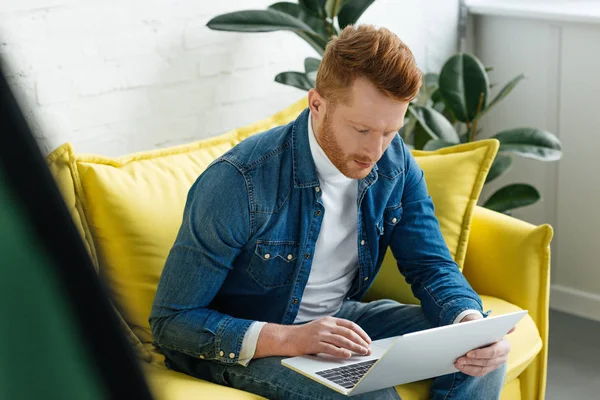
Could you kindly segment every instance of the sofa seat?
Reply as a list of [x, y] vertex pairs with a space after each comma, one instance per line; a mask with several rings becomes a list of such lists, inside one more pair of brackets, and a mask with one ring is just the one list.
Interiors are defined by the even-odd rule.
[[[145, 344], [153, 356], [152, 363], [143, 365], [147, 379], [156, 398], [160, 400], [178, 400], [198, 398], [231, 400], [256, 399], [263, 399], [260, 396], [215, 384], [180, 373], [169, 370], [164, 366], [164, 356], [157, 351], [150, 343]], [[507, 336], [511, 346], [511, 350], [509, 354], [507, 375], [505, 387], [502, 394], [502, 399], [517, 400], [521, 398], [518, 377], [533, 360], [542, 347], [542, 341], [534, 322], [528, 314], [519, 323], [515, 332]], [[396, 389], [403, 400], [428, 400], [430, 380], [426, 380], [398, 386]], [[482, 295], [484, 310], [492, 310], [492, 315], [499, 315], [521, 310], [520, 308], [501, 299]]]

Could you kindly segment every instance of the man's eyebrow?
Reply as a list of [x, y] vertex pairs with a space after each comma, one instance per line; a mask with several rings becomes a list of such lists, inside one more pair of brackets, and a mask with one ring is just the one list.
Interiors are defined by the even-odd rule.
[[[349, 119], [347, 119], [348, 122], [354, 125], [358, 125], [362, 128], [364, 128], [370, 130], [377, 130], [363, 123], [357, 122], [358, 121], [353, 121]], [[398, 131], [402, 128], [403, 124], [397, 128], [393, 130], [391, 130], [388, 132]]]
[[358, 125], [362, 127], [370, 130], [374, 130], [374, 129], [366, 124], [355, 121], [348, 119], [347, 121], [352, 124], [354, 125]]

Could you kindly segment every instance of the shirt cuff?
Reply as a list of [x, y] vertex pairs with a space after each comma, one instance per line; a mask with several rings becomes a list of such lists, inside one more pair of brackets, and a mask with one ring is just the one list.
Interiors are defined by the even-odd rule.
[[467, 315], [476, 314], [483, 316], [482, 315], [479, 311], [472, 309], [467, 309], [459, 314], [455, 319], [453, 322], [453, 324], [460, 323], [462, 319], [466, 317]]
[[251, 324], [244, 337], [241, 348], [239, 357], [238, 359], [238, 363], [244, 366], [247, 366], [249, 362], [254, 356], [259, 336], [262, 329], [266, 322], [260, 322], [256, 321]]

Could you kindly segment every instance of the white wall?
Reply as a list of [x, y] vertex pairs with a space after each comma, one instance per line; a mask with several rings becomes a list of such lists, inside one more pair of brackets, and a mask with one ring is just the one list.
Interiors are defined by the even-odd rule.
[[[213, 136], [268, 116], [304, 96], [305, 92], [275, 83], [272, 78], [280, 71], [302, 69], [304, 57], [316, 55], [314, 51], [294, 34], [286, 32], [247, 34], [210, 31], [205, 25], [210, 18], [225, 12], [251, 8], [264, 8], [276, 0], [238, 0], [216, 1], [194, 0], [89, 0], [84, 2], [73, 0], [20, 0], [0, 2], [0, 53], [10, 74], [11, 85], [18, 89], [18, 95], [44, 150], [48, 151], [66, 141], [71, 141], [78, 152], [91, 152], [109, 155], [117, 155], [176, 144]], [[458, 0], [377, 0], [360, 21], [389, 27], [412, 48], [422, 70], [436, 70], [455, 49]]]
[[[597, 49], [600, 42], [600, 7], [590, 0], [587, 4], [597, 10], [595, 24], [588, 20], [593, 16], [582, 11], [580, 21], [575, 20], [575, 8], [570, 15], [556, 13], [549, 16], [542, 2], [530, 2], [541, 9], [539, 16], [526, 17], [516, 14], [498, 15], [495, 10], [474, 17], [473, 30], [474, 50], [484, 63], [495, 67], [494, 80], [502, 84], [522, 71], [528, 77], [509, 96], [484, 119], [484, 127], [490, 135], [504, 129], [522, 126], [532, 126], [555, 132], [562, 142], [563, 157], [559, 162], [547, 163], [515, 158], [513, 169], [484, 191], [484, 195], [499, 186], [515, 182], [524, 182], [537, 186], [544, 201], [515, 212], [515, 216], [535, 224], [549, 223], [556, 229], [552, 245], [552, 272], [551, 307], [588, 318], [600, 320], [600, 270], [597, 259], [597, 232], [600, 221], [597, 205], [600, 201], [600, 189], [596, 182], [596, 173], [600, 168], [598, 153], [598, 127], [600, 123], [597, 94], [600, 87], [600, 80], [597, 73], [600, 63], [598, 53], [589, 49]], [[547, 8], [553, 6], [561, 3], [548, 3]]]

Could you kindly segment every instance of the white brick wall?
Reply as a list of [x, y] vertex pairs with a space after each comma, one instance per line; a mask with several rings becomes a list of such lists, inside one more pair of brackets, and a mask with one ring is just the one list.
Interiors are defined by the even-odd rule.
[[[77, 151], [115, 155], [181, 143], [213, 136], [268, 116], [304, 96], [305, 92], [275, 83], [272, 79], [279, 71], [303, 69], [303, 59], [316, 53], [294, 34], [286, 32], [247, 34], [210, 31], [205, 25], [210, 18], [221, 13], [250, 8], [264, 8], [276, 0], [226, 0], [214, 2], [191, 0], [12, 0], [0, 3], [0, 53], [23, 108], [44, 150], [49, 151], [67, 140], [73, 142]], [[437, 70], [446, 57], [456, 49], [457, 0], [377, 0], [360, 21], [388, 27], [399, 35], [412, 49], [423, 70]]]

